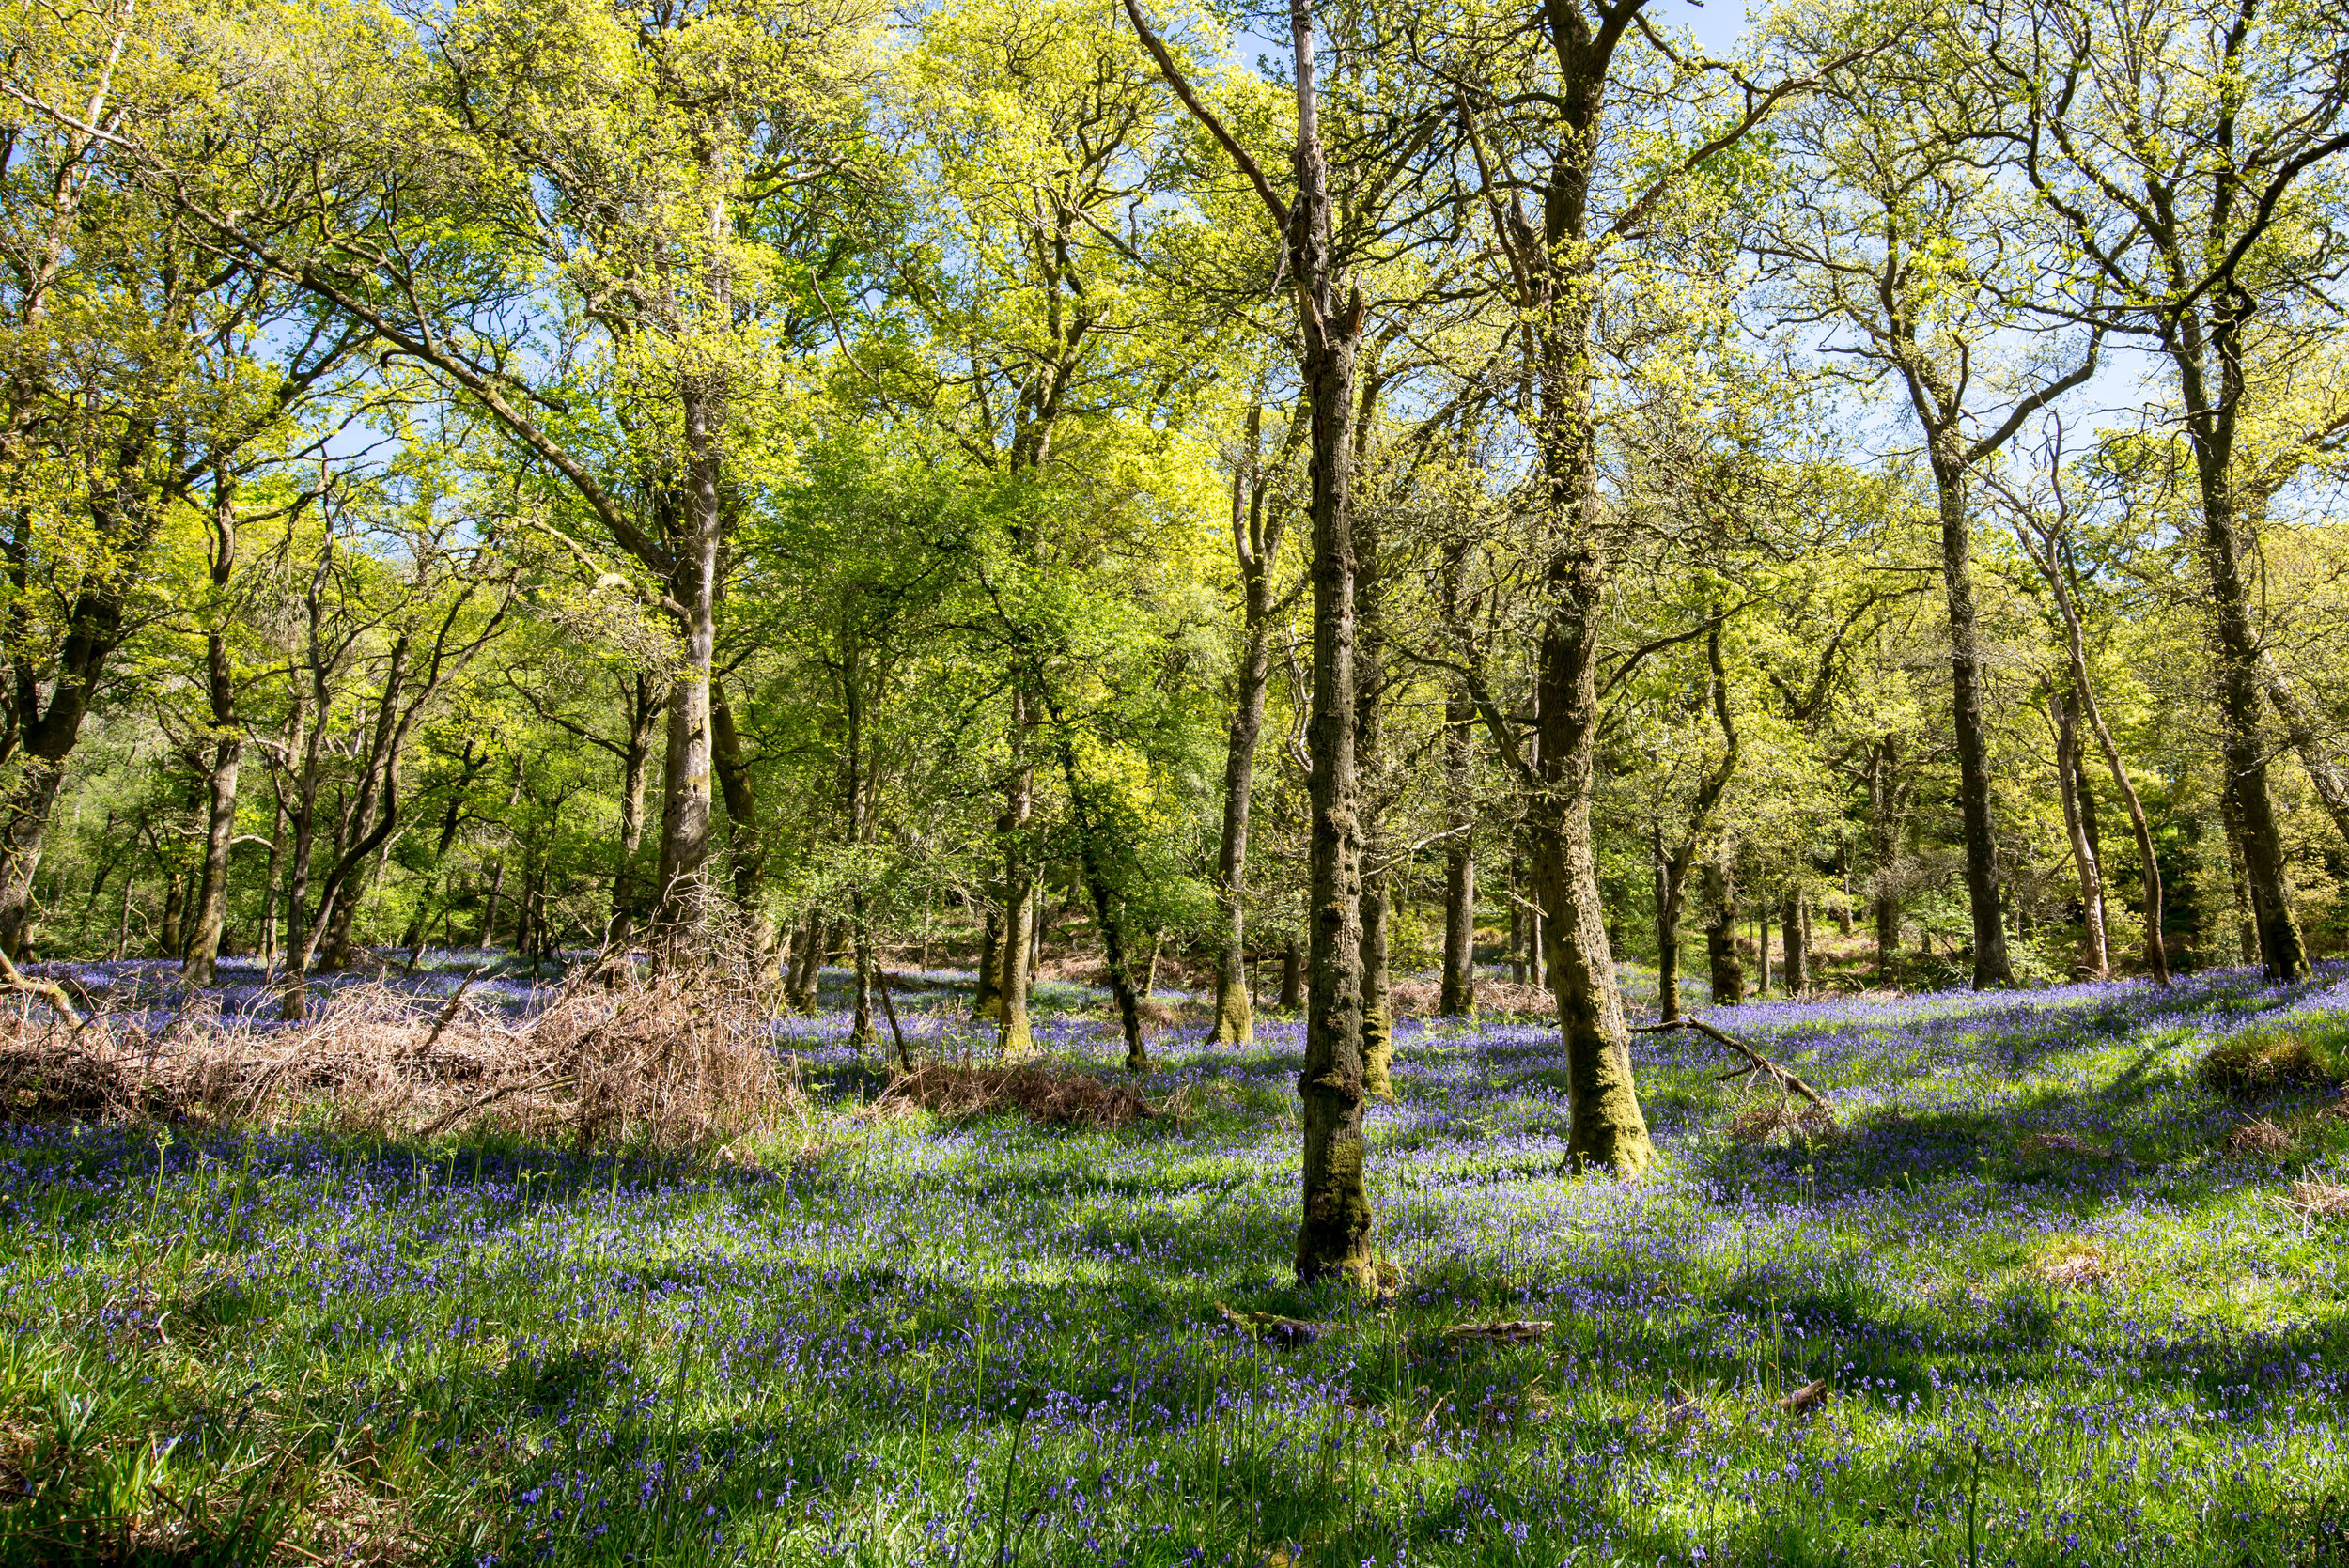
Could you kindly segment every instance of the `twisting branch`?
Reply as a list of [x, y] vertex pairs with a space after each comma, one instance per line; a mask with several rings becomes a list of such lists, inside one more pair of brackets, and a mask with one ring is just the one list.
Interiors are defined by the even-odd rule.
[[1689, 1017], [1653, 1024], [1633, 1026], [1631, 1033], [1657, 1033], [1683, 1028], [1696, 1031], [1740, 1054], [1750, 1065], [1720, 1076], [1724, 1079], [1749, 1076], [1758, 1072], [1832, 1116], [1835, 1110], [1831, 1102], [1797, 1076], [1744, 1043], [1706, 1022]]

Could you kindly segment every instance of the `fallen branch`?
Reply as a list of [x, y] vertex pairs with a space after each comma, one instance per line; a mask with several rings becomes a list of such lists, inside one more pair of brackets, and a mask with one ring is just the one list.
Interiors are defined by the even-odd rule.
[[1541, 1337], [1554, 1327], [1554, 1322], [1544, 1320], [1503, 1320], [1491, 1322], [1457, 1324], [1445, 1327], [1442, 1331], [1447, 1338], [1455, 1340], [1482, 1339], [1499, 1343], [1521, 1343]]
[[1800, 1078], [1744, 1043], [1703, 1020], [1685, 1017], [1653, 1024], [1633, 1026], [1631, 1033], [1657, 1033], [1683, 1028], [1693, 1030], [1739, 1053], [1750, 1065], [1723, 1075], [1724, 1079], [1743, 1077], [1759, 1072], [1776, 1081], [1784, 1090], [1792, 1092], [1832, 1116], [1834, 1109], [1832, 1103]]
[[0, 952], [0, 986], [47, 1001], [77, 1033], [84, 1026], [85, 1020], [61, 986], [52, 981], [24, 977], [5, 952]]
[[1260, 1312], [1241, 1312], [1223, 1303], [1218, 1303], [1218, 1311], [1224, 1319], [1236, 1327], [1264, 1338], [1275, 1339], [1291, 1345], [1312, 1342], [1325, 1330], [1327, 1325]]

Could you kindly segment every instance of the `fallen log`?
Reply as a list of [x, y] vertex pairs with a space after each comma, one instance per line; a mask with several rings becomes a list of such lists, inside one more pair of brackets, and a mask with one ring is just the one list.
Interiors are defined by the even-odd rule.
[[1631, 1033], [1657, 1033], [1684, 1028], [1695, 1031], [1734, 1050], [1746, 1059], [1749, 1066], [1721, 1075], [1724, 1079], [1762, 1074], [1779, 1084], [1782, 1090], [1794, 1093], [1832, 1116], [1834, 1110], [1832, 1103], [1800, 1078], [1736, 1038], [1703, 1020], [1687, 1017], [1633, 1027]]

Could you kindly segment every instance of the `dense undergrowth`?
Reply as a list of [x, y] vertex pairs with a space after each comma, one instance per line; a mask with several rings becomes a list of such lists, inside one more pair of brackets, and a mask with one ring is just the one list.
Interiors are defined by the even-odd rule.
[[[2216, 1043], [2335, 1030], [2349, 973], [2294, 988], [2209, 973], [2166, 995], [2138, 985], [1742, 1008], [1724, 1017], [1839, 1102], [1837, 1128], [1771, 1127], [1703, 1040], [1642, 1037], [1637, 1054], [1663, 1157], [1641, 1185], [1563, 1173], [1565, 1085], [1551, 1031], [1532, 1024], [1404, 1027], [1394, 1104], [1373, 1112], [1372, 1182], [1397, 1291], [1383, 1302], [1299, 1293], [1288, 1281], [1297, 1173], [1294, 1022], [1243, 1051], [1160, 1040], [1148, 1117], [1094, 1130], [869, 1107], [885, 1068], [844, 1045], [837, 1013], [781, 1026], [814, 1092], [788, 1125], [707, 1159], [475, 1139], [398, 1142], [315, 1127], [21, 1121], [0, 1126], [0, 1561], [1132, 1563], [2279, 1563], [2349, 1561], [2349, 1307], [2341, 1268], [2349, 1221], [2291, 1204], [2295, 1184], [2349, 1183], [2349, 1129], [2332, 1086], [2300, 1075], [2221, 1084], [2197, 1069]], [[1066, 993], [1041, 1035], [1100, 1072], [1120, 1049]], [[955, 998], [933, 990], [906, 1020], [919, 1048], [948, 1048]], [[1443, 1332], [1501, 1318], [1555, 1324], [1521, 1343]], [[1258, 1337], [1221, 1307], [1317, 1325]]]

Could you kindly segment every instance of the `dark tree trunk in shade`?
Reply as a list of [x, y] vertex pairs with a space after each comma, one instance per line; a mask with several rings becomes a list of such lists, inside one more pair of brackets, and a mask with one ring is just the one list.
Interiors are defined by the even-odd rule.
[[1682, 1015], [1679, 988], [1681, 931], [1687, 875], [1695, 846], [1693, 838], [1672, 851], [1666, 848], [1659, 829], [1652, 843], [1652, 883], [1657, 953], [1657, 1003], [1661, 1021], [1676, 1021]]
[[1074, 747], [1064, 731], [1059, 749], [1075, 823], [1081, 870], [1092, 902], [1104, 952], [1106, 974], [1118, 1013], [1127, 1050], [1126, 1068], [1136, 1073], [1147, 1071], [1150, 1065], [1143, 1035], [1137, 995], [1131, 979], [1129, 955], [1122, 915], [1122, 900], [1110, 881], [1099, 834], [1101, 831], [1093, 819], [1078, 769]]
[[1284, 944], [1282, 951], [1281, 986], [1275, 1005], [1284, 1011], [1299, 1011], [1304, 1006], [1306, 998], [1304, 976], [1303, 946], [1297, 938], [1291, 937]]
[[1036, 875], [1030, 840], [1034, 784], [1031, 757], [1034, 714], [1029, 693], [1015, 687], [1009, 725], [1015, 763], [996, 827], [1004, 862], [1004, 926], [998, 968], [994, 982], [999, 1053], [1005, 1056], [1022, 1056], [1034, 1049], [1028, 1005], [1035, 920]]
[[766, 848], [753, 780], [733, 711], [722, 684], [713, 676], [711, 690], [712, 756], [728, 818], [732, 879], [736, 905], [762, 958], [773, 953], [777, 939], [765, 908], [764, 886]]
[[1442, 985], [1438, 1010], [1446, 1017], [1464, 1017], [1474, 1014], [1475, 868], [1474, 856], [1473, 738], [1474, 708], [1471, 701], [1456, 683], [1447, 698], [1444, 737], [1448, 837], [1445, 865], [1445, 931]]
[[2261, 937], [2251, 885], [2248, 877], [2239, 809], [2232, 779], [2223, 781], [2220, 797], [2222, 834], [2227, 854], [2239, 962], [2247, 965], [2263, 963]]
[[181, 956], [181, 930], [184, 879], [180, 872], [174, 870], [168, 873], [158, 937], [158, 956], [174, 960]]
[[1765, 900], [1757, 904], [1757, 931], [1754, 994], [1757, 998], [1767, 996], [1772, 985], [1770, 936], [1771, 932], [1772, 907]]
[[1780, 922], [1781, 932], [1781, 983], [1785, 994], [1791, 998], [1806, 996], [1811, 988], [1809, 955], [1810, 916], [1809, 904], [1797, 885], [1790, 884], [1781, 893]]
[[983, 913], [980, 949], [976, 967], [972, 1008], [973, 1017], [995, 1018], [1001, 1016], [1001, 915], [996, 908], [989, 907]]

